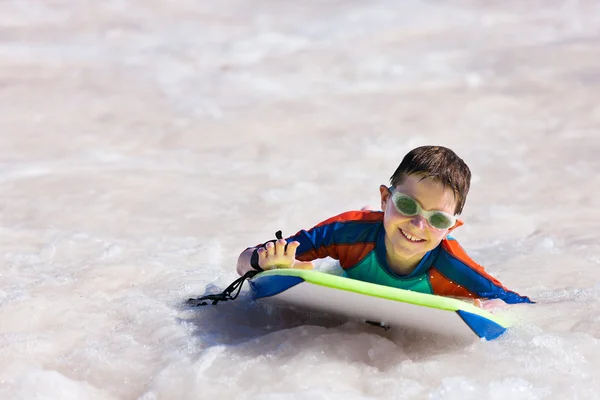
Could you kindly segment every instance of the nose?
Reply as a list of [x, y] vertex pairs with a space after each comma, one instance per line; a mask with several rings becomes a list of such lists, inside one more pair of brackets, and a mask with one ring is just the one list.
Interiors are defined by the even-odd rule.
[[412, 226], [421, 230], [424, 228], [425, 222], [426, 224], [425, 218], [420, 215], [417, 215], [413, 217], [410, 222]]

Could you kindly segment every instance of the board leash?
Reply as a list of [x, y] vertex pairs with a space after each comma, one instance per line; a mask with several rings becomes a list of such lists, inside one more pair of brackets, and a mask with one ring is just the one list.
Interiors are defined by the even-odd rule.
[[[204, 306], [209, 304], [214, 305], [221, 301], [227, 301], [236, 299], [239, 295], [244, 282], [257, 274], [262, 271], [252, 270], [247, 272], [242, 276], [231, 283], [222, 293], [216, 294], [210, 294], [202, 296], [198, 298], [191, 298], [187, 300], [186, 305], [193, 307]], [[232, 295], [233, 291], [235, 293]]]
[[[204, 306], [209, 304], [214, 305], [221, 301], [227, 301], [236, 299], [239, 295], [244, 282], [264, 270], [259, 266], [257, 249], [262, 246], [257, 246], [252, 255], [250, 263], [254, 269], [247, 272], [242, 276], [234, 281], [222, 292], [218, 294], [206, 294], [198, 298], [191, 298], [187, 300], [186, 304], [191, 307], [195, 307]], [[268, 242], [275, 242], [279, 239], [282, 239], [282, 233], [280, 230], [275, 233], [277, 239], [268, 241], [263, 244], [263, 248]], [[235, 290], [236, 292], [232, 295]]]

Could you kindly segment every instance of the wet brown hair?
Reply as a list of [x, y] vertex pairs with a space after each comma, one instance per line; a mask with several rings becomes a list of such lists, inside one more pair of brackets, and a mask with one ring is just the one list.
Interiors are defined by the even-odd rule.
[[421, 146], [410, 151], [404, 158], [396, 170], [390, 178], [391, 185], [395, 186], [402, 183], [405, 177], [413, 174], [422, 175], [424, 180], [426, 178], [431, 178], [440, 182], [446, 187], [452, 188], [457, 201], [455, 213], [459, 214], [462, 212], [470, 186], [471, 176], [470, 170], [466, 163], [450, 149], [440, 146]]

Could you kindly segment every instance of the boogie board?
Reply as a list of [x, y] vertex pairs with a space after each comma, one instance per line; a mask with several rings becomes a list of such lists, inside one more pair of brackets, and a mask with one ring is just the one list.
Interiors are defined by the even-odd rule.
[[252, 297], [256, 302], [342, 316], [351, 320], [362, 321], [388, 328], [398, 328], [424, 332], [466, 340], [481, 338], [492, 340], [501, 335], [510, 325], [509, 321], [461, 300], [389, 287], [312, 270], [288, 269], [276, 269], [259, 273], [249, 281]]

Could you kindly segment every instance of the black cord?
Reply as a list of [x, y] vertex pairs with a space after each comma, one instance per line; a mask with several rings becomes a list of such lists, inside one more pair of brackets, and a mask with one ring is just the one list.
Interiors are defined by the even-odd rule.
[[[212, 305], [216, 305], [220, 301], [224, 301], [233, 300], [237, 298], [240, 292], [243, 285], [244, 281], [251, 278], [261, 271], [256, 271], [252, 270], [247, 272], [242, 276], [230, 284], [222, 293], [205, 295], [201, 297], [197, 298], [191, 298], [186, 301], [187, 305], [193, 307], [203, 306], [210, 304], [206, 301], [210, 301]], [[232, 295], [232, 293], [237, 290], [235, 294]]]
[[[193, 307], [203, 306], [209, 304], [207, 301], [210, 301], [212, 305], [216, 305], [220, 301], [234, 300], [238, 297], [244, 282], [244, 281], [253, 277], [257, 274], [263, 271], [258, 264], [258, 255], [256, 249], [252, 255], [250, 264], [255, 270], [248, 271], [242, 276], [230, 284], [222, 293], [205, 295], [198, 298], [191, 298], [187, 300], [186, 305]], [[277, 239], [282, 239], [282, 231], [277, 231], [275, 235]], [[270, 242], [276, 242], [276, 240], [272, 240], [264, 243], [263, 246]], [[232, 293], [237, 290], [237, 291], [233, 296]]]

